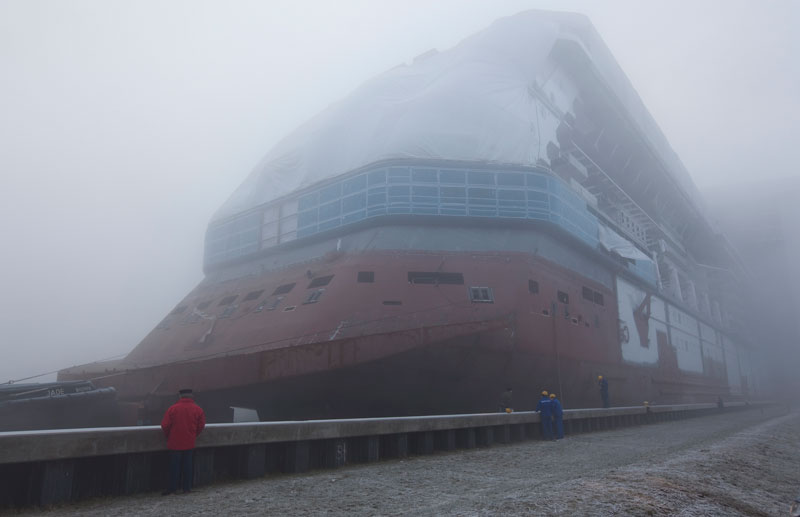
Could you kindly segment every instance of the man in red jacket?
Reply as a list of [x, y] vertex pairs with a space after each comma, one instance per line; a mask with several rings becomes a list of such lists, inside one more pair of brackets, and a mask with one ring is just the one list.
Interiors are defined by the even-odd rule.
[[190, 492], [192, 484], [193, 472], [193, 450], [195, 446], [195, 439], [205, 427], [205, 416], [203, 410], [193, 401], [193, 394], [191, 389], [181, 389], [179, 393], [180, 397], [177, 403], [168, 408], [161, 422], [161, 426], [166, 438], [170, 456], [169, 487], [162, 495], [170, 495], [177, 490], [179, 478], [182, 477], [182, 488], [184, 493]]

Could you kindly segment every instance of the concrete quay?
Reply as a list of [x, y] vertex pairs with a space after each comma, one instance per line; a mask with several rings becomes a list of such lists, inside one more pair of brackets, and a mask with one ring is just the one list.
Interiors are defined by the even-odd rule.
[[[458, 449], [467, 449], [540, 438], [539, 414], [534, 412], [309, 421], [209, 424], [198, 439], [195, 457], [195, 487], [232, 479], [250, 479], [276, 473], [301, 473], [306, 471]], [[158, 426], [146, 426], [0, 433], [0, 478], [8, 480], [0, 490], [0, 508], [46, 505], [101, 496], [120, 495], [159, 490], [166, 485], [167, 454], [164, 436]], [[660, 406], [565, 410], [564, 417], [566, 435], [682, 419], [721, 412], [714, 403]], [[727, 412], [760, 406], [729, 403], [723, 411]]]

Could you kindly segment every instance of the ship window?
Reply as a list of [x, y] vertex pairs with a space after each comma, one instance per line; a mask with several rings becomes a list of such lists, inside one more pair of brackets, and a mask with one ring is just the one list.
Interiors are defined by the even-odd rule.
[[408, 272], [408, 282], [414, 284], [432, 284], [437, 285], [441, 284], [464, 285], [463, 274], [459, 273], [433, 272]]
[[170, 314], [171, 315], [177, 315], [182, 314], [186, 310], [188, 306], [184, 305], [183, 306], [179, 306], [174, 309]]
[[312, 288], [321, 287], [329, 284], [332, 279], [334, 275], [327, 275], [329, 276], [318, 277], [313, 279], [307, 288]]
[[197, 306], [197, 310], [203, 310], [207, 308], [210, 305], [211, 301], [206, 301], [201, 303]]
[[582, 295], [584, 299], [589, 301], [592, 302], [594, 301], [594, 292], [593, 290], [589, 288], [584, 286], [582, 289]]
[[493, 303], [494, 301], [492, 289], [487, 287], [470, 287], [470, 300], [474, 303]]
[[284, 298], [283, 296], [278, 296], [277, 298], [273, 299], [271, 303], [270, 302], [268, 306], [266, 300], [260, 305], [256, 312], [260, 312], [260, 311], [265, 309], [269, 311], [275, 310], [280, 303]]
[[569, 299], [568, 294], [562, 291], [558, 291], [557, 293], [558, 301], [562, 303], [567, 304], [569, 303]]
[[308, 298], [302, 303], [305, 304], [309, 304], [316, 303], [324, 292], [325, 291], [324, 287], [323, 289], [320, 289], [316, 290], [309, 294]]
[[374, 281], [374, 272], [370, 271], [358, 271], [357, 281], [363, 283], [373, 283]]
[[264, 291], [263, 289], [261, 290], [253, 291], [247, 294], [247, 296], [242, 300], [245, 301], [249, 301], [254, 300], [259, 298]]
[[384, 304], [382, 305], [397, 306], [402, 305], [402, 301], [392, 300], [386, 300], [382, 302]]
[[222, 315], [219, 316], [220, 319], [223, 319], [228, 318], [234, 313], [238, 306], [239, 305], [229, 305], [225, 310]]
[[232, 295], [222, 299], [219, 303], [218, 306], [230, 305], [232, 303], [238, 298], [238, 295]]
[[296, 308], [296, 306], [289, 306], [285, 308], [284, 307], [283, 311], [286, 312], [294, 311]]
[[440, 183], [453, 184], [466, 184], [466, 179], [465, 172], [461, 171], [452, 171], [449, 170], [445, 171], [440, 171]]
[[604, 299], [603, 294], [598, 292], [594, 292], [594, 303], [595, 303], [602, 306], [604, 305]]
[[529, 280], [528, 284], [529, 292], [532, 293], [538, 293], [539, 291], [539, 286], [538, 281], [533, 280]]
[[415, 182], [422, 182], [435, 183], [438, 181], [436, 169], [412, 169], [412, 180]]
[[278, 287], [273, 291], [272, 295], [279, 295], [288, 293], [293, 289], [296, 284], [294, 283], [288, 283], [290, 284], [285, 284]]

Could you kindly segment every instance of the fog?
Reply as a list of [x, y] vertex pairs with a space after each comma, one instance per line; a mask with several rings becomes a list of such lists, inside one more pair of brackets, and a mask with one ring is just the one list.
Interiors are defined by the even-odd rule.
[[279, 138], [369, 78], [432, 48], [446, 49], [500, 17], [531, 8], [577, 11], [588, 15], [702, 191], [757, 178], [799, 176], [794, 153], [800, 129], [800, 2], [717, 2], [467, 1], [207, 2], [3, 1], [0, 7], [0, 233], [2, 237], [0, 319], [0, 382], [33, 376], [77, 364], [124, 355], [135, 346], [202, 277], [203, 234], [210, 217]]

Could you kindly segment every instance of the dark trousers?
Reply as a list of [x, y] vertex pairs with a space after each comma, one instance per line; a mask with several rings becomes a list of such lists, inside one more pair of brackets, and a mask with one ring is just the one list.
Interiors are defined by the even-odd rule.
[[555, 416], [554, 418], [555, 422], [555, 426], [556, 436], [559, 440], [564, 438], [564, 436], [563, 417], [559, 416]]
[[608, 392], [601, 392], [601, 396], [604, 409], [605, 408], [609, 408], [610, 406], [610, 401]]
[[179, 480], [182, 480], [181, 486], [184, 492], [191, 490], [193, 477], [193, 449], [188, 450], [182, 450], [178, 451], [174, 450], [169, 450], [169, 484], [168, 491], [171, 492], [177, 491]]

